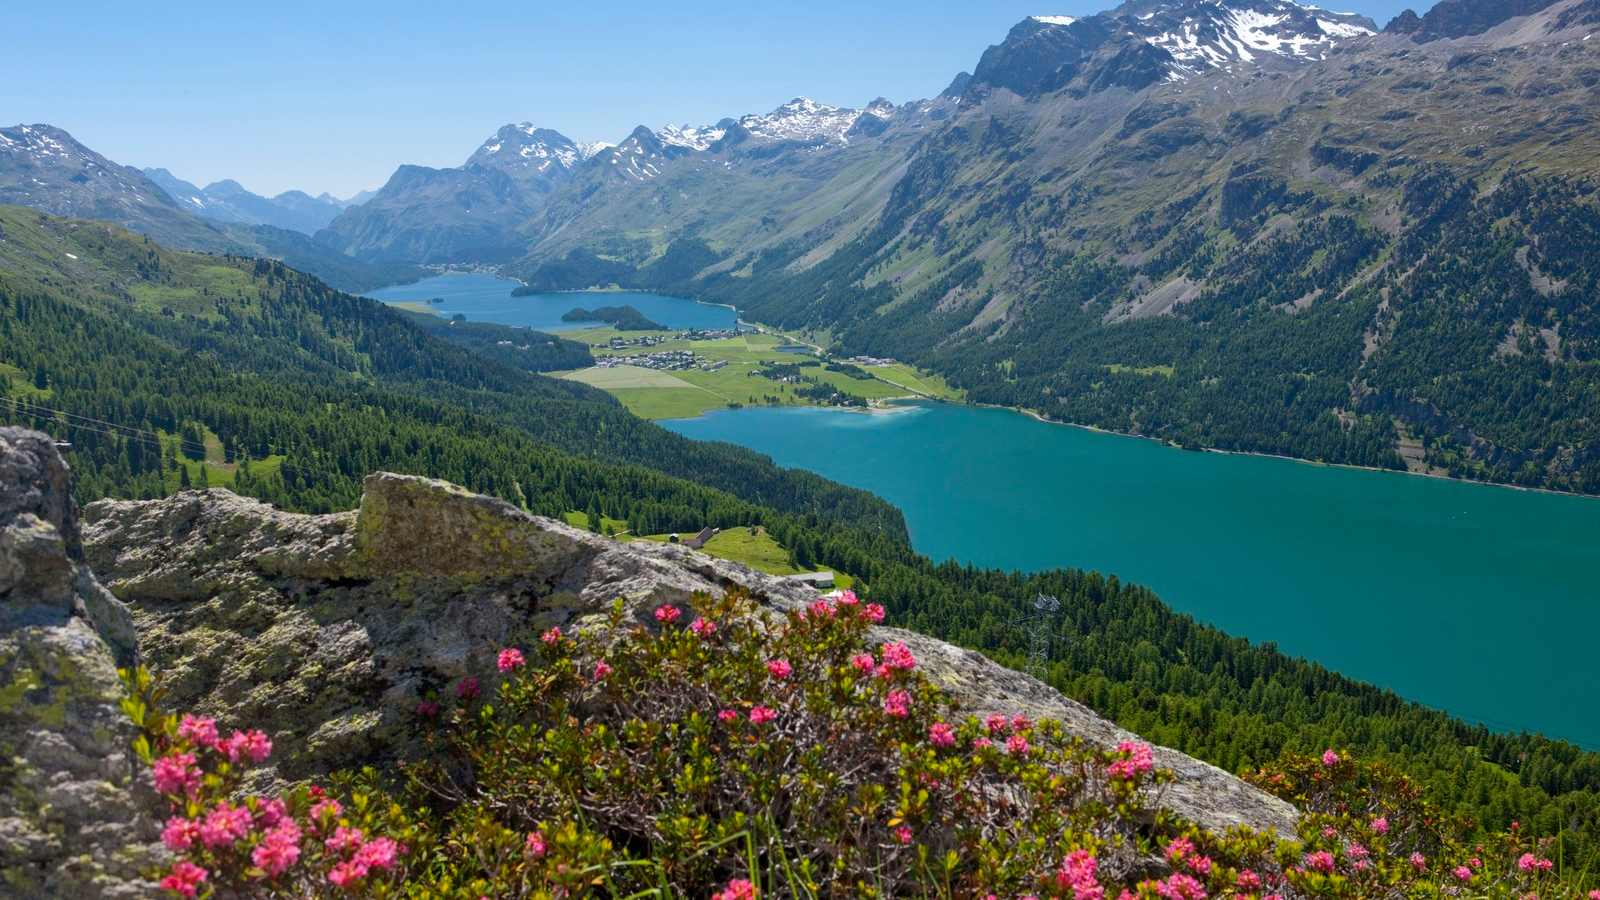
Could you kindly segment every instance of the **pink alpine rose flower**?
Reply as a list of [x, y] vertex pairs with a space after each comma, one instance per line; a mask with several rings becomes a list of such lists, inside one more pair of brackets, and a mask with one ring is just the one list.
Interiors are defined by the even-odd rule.
[[540, 640], [548, 646], [555, 646], [561, 641], [562, 633], [559, 626], [552, 626], [541, 634]]
[[1340, 761], [1340, 757], [1334, 750], [1330, 748], [1323, 753], [1321, 758], [1322, 764], [1326, 767], [1332, 767], [1337, 765]]
[[716, 632], [717, 628], [716, 623], [705, 619], [702, 617], [696, 617], [688, 626], [690, 631], [697, 637], [704, 639]]
[[199, 837], [199, 822], [180, 816], [174, 816], [169, 818], [162, 832], [162, 842], [169, 850], [176, 852], [189, 849]]
[[774, 678], [780, 680], [787, 679], [792, 673], [792, 667], [788, 661], [784, 659], [772, 659], [767, 661], [766, 667], [770, 675]]
[[1306, 854], [1304, 861], [1306, 868], [1326, 874], [1334, 871], [1336, 865], [1334, 856], [1328, 851], [1322, 850]]
[[208, 717], [201, 717], [185, 714], [182, 719], [178, 729], [179, 736], [197, 746], [204, 747], [212, 747], [217, 744], [219, 735], [215, 719]]
[[536, 831], [528, 834], [525, 843], [525, 853], [530, 856], [535, 858], [539, 858], [544, 856], [547, 850], [547, 845], [542, 832]]
[[910, 712], [911, 698], [909, 693], [903, 690], [890, 691], [883, 703], [883, 711], [892, 717], [899, 718], [907, 718]]
[[750, 711], [748, 716], [750, 721], [755, 724], [765, 724], [773, 721], [776, 717], [776, 712], [770, 708], [763, 706], [755, 706]]
[[864, 606], [862, 614], [867, 621], [874, 623], [881, 623], [885, 617], [885, 610], [880, 604], [870, 603]]
[[719, 711], [717, 715], [720, 722], [727, 723], [731, 723], [739, 720], [739, 715], [736, 710], [726, 708]]
[[162, 879], [159, 886], [165, 890], [172, 891], [186, 897], [196, 897], [198, 886], [208, 878], [209, 871], [191, 862], [181, 861], [174, 865], [169, 874]]
[[597, 682], [602, 681], [615, 671], [613, 667], [603, 659], [596, 662], [593, 671], [593, 680]]
[[152, 779], [157, 790], [165, 795], [191, 794], [198, 786], [201, 774], [194, 753], [174, 753], [156, 760], [152, 767]]
[[954, 746], [956, 742], [955, 731], [951, 724], [944, 722], [936, 722], [929, 726], [929, 741], [937, 747], [946, 748]]
[[512, 672], [524, 666], [525, 662], [524, 656], [520, 650], [515, 648], [506, 648], [499, 652], [497, 660], [497, 669], [503, 674]]
[[231, 762], [238, 762], [245, 757], [256, 763], [264, 762], [271, 755], [272, 743], [265, 733], [258, 730], [244, 731], [235, 730], [231, 736], [219, 743], [218, 749], [226, 753]]
[[712, 894], [712, 900], [756, 900], [758, 892], [753, 883], [744, 879], [734, 879], [729, 881], [724, 890]]
[[681, 616], [681, 611], [676, 606], [670, 605], [663, 605], [656, 608], [654, 612], [654, 616], [656, 620], [664, 625], [670, 625], [676, 622]]

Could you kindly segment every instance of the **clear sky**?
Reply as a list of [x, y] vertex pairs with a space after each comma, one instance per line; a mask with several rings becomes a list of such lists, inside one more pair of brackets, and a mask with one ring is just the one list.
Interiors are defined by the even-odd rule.
[[[1081, 15], [1114, 6], [1117, 0], [736, 0], [721, 3], [675, 0], [397, 2], [157, 0], [149, 3], [60, 0], [19, 4], [5, 15], [5, 50], [0, 55], [0, 124], [44, 122], [62, 127], [120, 164], [164, 167], [199, 185], [230, 176], [260, 194], [295, 188], [344, 196], [381, 185], [399, 163], [457, 166], [502, 123], [529, 120], [581, 140], [620, 140], [637, 124], [709, 123], [723, 117], [765, 111], [801, 94], [835, 105], [861, 105], [881, 95], [897, 102], [934, 95], [1018, 21], [1030, 14]], [[1407, 4], [1402, 0], [1335, 0], [1328, 5], [1369, 15], [1381, 25]]]

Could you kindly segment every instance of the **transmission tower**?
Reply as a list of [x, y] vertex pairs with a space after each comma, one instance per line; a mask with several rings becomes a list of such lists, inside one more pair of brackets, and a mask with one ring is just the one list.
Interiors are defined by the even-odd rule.
[[1060, 610], [1060, 602], [1057, 597], [1039, 593], [1033, 603], [1033, 611], [1017, 617], [1011, 623], [1012, 627], [1024, 631], [1028, 642], [1028, 661], [1024, 671], [1042, 680], [1045, 676]]

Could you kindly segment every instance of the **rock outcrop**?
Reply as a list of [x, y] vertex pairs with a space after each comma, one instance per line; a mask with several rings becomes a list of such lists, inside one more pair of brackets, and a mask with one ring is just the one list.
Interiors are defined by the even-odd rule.
[[[294, 780], [343, 766], [405, 755], [416, 748], [416, 705], [431, 693], [445, 693], [457, 679], [491, 670], [493, 652], [548, 627], [599, 619], [619, 597], [630, 616], [647, 625], [656, 604], [742, 584], [770, 608], [783, 609], [815, 598], [812, 590], [677, 546], [650, 542], [621, 543], [523, 512], [510, 504], [429, 479], [382, 473], [368, 477], [359, 510], [320, 516], [290, 514], [222, 490], [188, 492], [158, 501], [103, 501], [87, 506], [85, 532], [90, 564], [132, 610], [144, 651], [175, 708], [192, 709], [271, 732], [282, 750], [275, 775]], [[928, 672], [974, 713], [997, 710], [1057, 718], [1086, 739], [1106, 745], [1132, 736], [1037, 681], [971, 652], [919, 635], [885, 628], [881, 637], [908, 641]], [[1157, 762], [1179, 774], [1161, 802], [1212, 829], [1242, 824], [1287, 834], [1292, 829], [1296, 810], [1216, 768], [1163, 748]]]
[[99, 585], [84, 562], [76, 513], [70, 495], [70, 472], [50, 437], [16, 428], [0, 428], [0, 895], [23, 897], [141, 897], [150, 892], [140, 870], [159, 858], [152, 821], [145, 813], [136, 760], [130, 749], [134, 729], [118, 706], [123, 693], [116, 666], [135, 661], [134, 625], [127, 609]]

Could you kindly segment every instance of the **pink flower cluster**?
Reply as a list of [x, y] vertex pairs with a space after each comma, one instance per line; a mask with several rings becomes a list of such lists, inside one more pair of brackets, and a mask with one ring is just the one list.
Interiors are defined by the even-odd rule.
[[748, 716], [750, 721], [754, 724], [765, 724], [773, 721], [776, 717], [776, 713], [773, 709], [763, 706], [755, 706], [750, 711]]
[[547, 851], [547, 845], [542, 832], [536, 831], [528, 834], [525, 843], [524, 852], [531, 857], [536, 858], [543, 857]]
[[504, 674], [509, 673], [521, 668], [525, 665], [525, 657], [519, 649], [513, 648], [501, 649], [498, 655], [497, 662], [498, 671]]
[[1553, 867], [1553, 860], [1538, 857], [1531, 853], [1525, 853], [1518, 859], [1518, 867], [1525, 872], [1549, 872]]
[[360, 829], [341, 825], [325, 843], [325, 847], [331, 852], [345, 857], [330, 869], [327, 876], [328, 881], [339, 887], [347, 887], [367, 877], [373, 869], [387, 870], [393, 867], [403, 849], [392, 838], [382, 837], [368, 839]]
[[252, 863], [267, 873], [269, 877], [275, 877], [283, 873], [297, 861], [300, 855], [299, 843], [302, 835], [299, 826], [292, 820], [285, 820], [269, 830], [252, 852]]
[[541, 634], [540, 640], [548, 646], [554, 647], [561, 641], [562, 633], [559, 626], [552, 626]]
[[198, 788], [201, 776], [195, 753], [177, 752], [157, 759], [152, 767], [152, 777], [155, 787], [160, 793], [170, 795], [192, 795]]
[[670, 625], [678, 621], [681, 615], [681, 611], [678, 607], [671, 605], [661, 605], [654, 610], [654, 618], [660, 623], [664, 625]]
[[758, 896], [758, 891], [751, 881], [743, 879], [734, 879], [729, 881], [724, 890], [713, 893], [712, 900], [755, 900]]
[[891, 671], [909, 671], [915, 668], [916, 661], [912, 652], [904, 642], [897, 641], [884, 643], [881, 647], [882, 666]]
[[905, 718], [909, 716], [912, 699], [910, 694], [903, 690], [896, 690], [889, 692], [882, 704], [885, 713], [894, 718]]
[[929, 740], [934, 746], [944, 748], [952, 747], [956, 743], [955, 730], [951, 724], [944, 722], [937, 722], [929, 726]]
[[170, 873], [160, 881], [160, 888], [171, 891], [185, 897], [195, 897], [199, 886], [210, 876], [207, 870], [193, 863], [186, 861], [180, 861], [174, 865]]
[[688, 627], [691, 632], [697, 637], [702, 639], [706, 639], [716, 632], [717, 626], [715, 622], [697, 616]]
[[1107, 773], [1111, 778], [1131, 782], [1141, 775], [1151, 773], [1154, 769], [1153, 751], [1150, 745], [1139, 742], [1125, 741], [1118, 744], [1117, 752], [1121, 757], [1107, 766]]
[[1336, 863], [1335, 858], [1331, 852], [1323, 850], [1307, 853], [1304, 858], [1304, 865], [1308, 869], [1326, 874], [1334, 872]]
[[1063, 861], [1057, 871], [1056, 876], [1057, 885], [1064, 891], [1071, 891], [1072, 900], [1104, 900], [1104, 889], [1097, 880], [1097, 859], [1087, 851], [1080, 849], [1071, 852]]
[[786, 659], [769, 659], [766, 664], [767, 670], [773, 679], [781, 680], [786, 679], [791, 675], [793, 670], [791, 665]]

